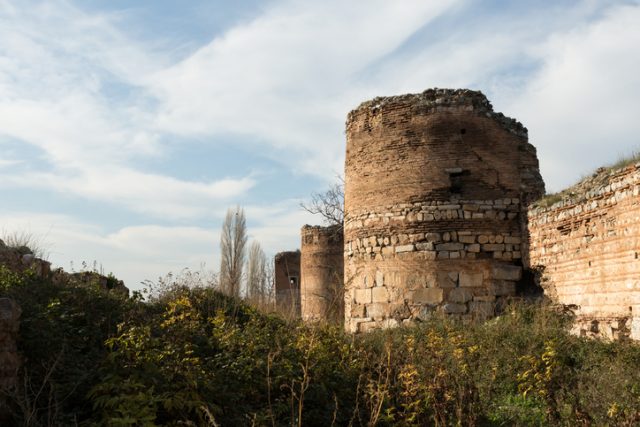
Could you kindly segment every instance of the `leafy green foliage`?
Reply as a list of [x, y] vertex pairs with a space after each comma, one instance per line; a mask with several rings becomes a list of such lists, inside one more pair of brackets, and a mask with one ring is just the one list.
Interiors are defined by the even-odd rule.
[[416, 326], [353, 336], [332, 325], [312, 326], [266, 314], [206, 287], [170, 286], [147, 303], [85, 285], [58, 285], [0, 268], [0, 292], [17, 300], [23, 308], [20, 349], [25, 357], [23, 373], [27, 385], [11, 396], [16, 425], [102, 425], [125, 426], [168, 425], [319, 425], [390, 425], [411, 426], [434, 425], [633, 425], [640, 422], [640, 346], [629, 342], [608, 343], [571, 336], [566, 331], [571, 317], [544, 306], [526, 305], [512, 308], [500, 317], [483, 324], [464, 325], [440, 317]]

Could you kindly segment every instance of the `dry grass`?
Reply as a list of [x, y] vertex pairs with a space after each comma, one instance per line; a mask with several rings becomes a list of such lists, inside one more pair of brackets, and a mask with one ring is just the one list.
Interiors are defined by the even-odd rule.
[[38, 258], [47, 259], [49, 254], [43, 239], [45, 238], [39, 237], [28, 231], [13, 231], [9, 232], [5, 230], [2, 230], [1, 239], [8, 247], [17, 249], [25, 253], [30, 253]]

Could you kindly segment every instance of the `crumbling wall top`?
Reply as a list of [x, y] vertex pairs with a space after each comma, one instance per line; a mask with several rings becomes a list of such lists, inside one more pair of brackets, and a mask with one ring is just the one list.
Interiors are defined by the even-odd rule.
[[522, 123], [499, 112], [494, 112], [492, 104], [481, 91], [477, 91], [466, 89], [448, 89], [432, 88], [419, 93], [385, 97], [378, 97], [362, 103], [348, 114], [346, 126], [348, 130], [351, 123], [361, 114], [373, 116], [397, 109], [402, 106], [410, 107], [416, 112], [428, 113], [464, 110], [491, 118], [497, 122], [504, 128], [512, 133], [527, 138], [528, 132]]
[[529, 210], [529, 215], [536, 215], [562, 208], [568, 206], [579, 204], [588, 200], [602, 196], [616, 190], [618, 186], [624, 186], [622, 181], [629, 180], [636, 181], [640, 180], [640, 161], [620, 168], [603, 167], [599, 168], [591, 175], [581, 180], [577, 183], [557, 193], [547, 195], [533, 203]]

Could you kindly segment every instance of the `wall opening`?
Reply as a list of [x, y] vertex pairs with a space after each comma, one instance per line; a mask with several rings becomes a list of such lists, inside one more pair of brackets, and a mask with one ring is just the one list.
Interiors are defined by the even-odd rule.
[[449, 175], [450, 185], [449, 191], [451, 195], [462, 195], [464, 188], [464, 183], [468, 182], [468, 178], [471, 173], [467, 170], [463, 170], [460, 168], [452, 168], [446, 170]]

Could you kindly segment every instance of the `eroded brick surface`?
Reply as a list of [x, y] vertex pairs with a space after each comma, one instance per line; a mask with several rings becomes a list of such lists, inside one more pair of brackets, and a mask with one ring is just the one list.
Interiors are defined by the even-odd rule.
[[531, 239], [530, 257], [532, 266], [542, 269], [542, 285], [546, 294], [560, 303], [579, 306], [575, 332], [582, 335], [615, 338], [628, 335], [640, 340], [640, 163], [615, 171], [603, 170], [564, 192], [568, 196], [549, 207], [535, 206], [529, 210], [529, 227]]

